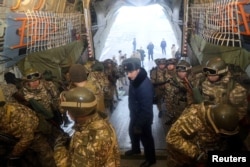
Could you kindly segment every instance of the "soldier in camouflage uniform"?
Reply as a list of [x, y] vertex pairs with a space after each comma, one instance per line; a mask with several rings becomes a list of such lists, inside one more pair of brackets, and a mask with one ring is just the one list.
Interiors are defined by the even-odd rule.
[[108, 77], [109, 82], [109, 86], [110, 96], [105, 96], [105, 103], [106, 107], [110, 109], [111, 113], [113, 111], [115, 107], [114, 106], [114, 101], [115, 103], [114, 97], [115, 95], [117, 100], [120, 100], [118, 96], [117, 87], [116, 83], [119, 77], [118, 69], [115, 63], [110, 59], [107, 59], [103, 62], [104, 66], [104, 72], [107, 77]]
[[70, 142], [69, 149], [66, 149], [65, 145], [58, 143], [55, 148], [55, 155], [57, 163], [57, 167], [98, 167], [120, 167], [120, 156], [116, 134], [111, 124], [106, 121], [99, 116], [96, 111], [97, 100], [92, 92], [85, 88], [80, 88], [78, 87], [61, 93], [61, 107], [69, 112], [69, 114], [75, 122], [75, 131]]
[[89, 79], [88, 81], [87, 78], [88, 77], [85, 69], [83, 65], [79, 64], [74, 64], [70, 67], [69, 72], [70, 78], [72, 83], [72, 87], [70, 88], [77, 87], [84, 87], [88, 89], [94, 93], [97, 98], [97, 111], [100, 112], [105, 113], [104, 99], [102, 94], [102, 90], [99, 86], [98, 84], [94, 83], [94, 81]]
[[[42, 78], [40, 73], [34, 69], [33, 68], [26, 70], [23, 80], [23, 85], [22, 89], [19, 90], [19, 96], [22, 97], [20, 102], [19, 103], [26, 105], [36, 112], [37, 112], [41, 126], [40, 126], [43, 130], [44, 136], [45, 134], [47, 138], [52, 148], [53, 146], [56, 138], [63, 132], [60, 126], [63, 123], [62, 118], [62, 114], [59, 109], [59, 93], [56, 87], [52, 81], [47, 81]], [[25, 101], [21, 100], [23, 97]]]
[[247, 101], [247, 90], [234, 80], [232, 75], [229, 71], [227, 66], [224, 60], [218, 57], [214, 57], [209, 60], [208, 61], [203, 69], [204, 74], [208, 77], [206, 79], [202, 84], [202, 94], [205, 104], [210, 104], [229, 103], [237, 107], [239, 112], [239, 118], [242, 119], [246, 116], [248, 104]]
[[193, 103], [193, 96], [191, 83], [189, 80], [189, 76], [192, 68], [190, 64], [184, 60], [181, 60], [176, 66], [176, 77], [173, 77], [171, 81], [170, 80], [171, 87], [171, 91], [173, 91], [174, 96], [173, 106], [174, 104], [174, 111], [173, 116], [172, 123], [179, 117], [184, 109], [189, 105]]
[[91, 68], [95, 63], [96, 61], [94, 57], [90, 57], [90, 59], [89, 57], [86, 63], [83, 64], [85, 65], [83, 65], [87, 74], [88, 75], [92, 70], [92, 68]]
[[[43, 113], [45, 119], [50, 119], [54, 118], [58, 116], [56, 112], [59, 106], [58, 100], [59, 98], [59, 93], [57, 89], [57, 88], [52, 81], [47, 81], [41, 78], [41, 74], [39, 72], [32, 68], [31, 68], [24, 72], [26, 73], [25, 74], [23, 80], [23, 86], [21, 90], [20, 89], [21, 93], [25, 99], [25, 100], [30, 102], [34, 100], [45, 108], [46, 113]], [[61, 124], [61, 121], [56, 123]]]
[[160, 58], [162, 59], [156, 59], [155, 62], [157, 66], [157, 67], [152, 68], [150, 71], [150, 77], [151, 81], [154, 86], [154, 89], [157, 107], [159, 111], [158, 118], [162, 117], [163, 109], [163, 104], [165, 104], [164, 95], [165, 89], [166, 77], [165, 79], [166, 73], [166, 59], [164, 58]]
[[17, 92], [18, 92], [18, 91], [15, 85], [11, 84], [0, 83], [0, 87], [2, 90], [4, 95], [7, 102], [17, 102], [16, 100], [12, 95]]
[[[4, 94], [0, 93], [0, 99], [1, 103], [0, 110], [0, 133], [5, 134], [16, 140], [15, 145], [13, 142], [13, 148], [7, 156], [8, 163], [13, 163], [8, 165], [26, 166], [49, 167], [56, 167], [55, 162], [53, 157], [53, 153], [52, 149], [47, 141], [45, 137], [41, 132], [39, 128], [39, 120], [35, 112], [23, 105], [15, 103], [4, 102], [3, 95]], [[6, 162], [2, 158], [3, 155], [1, 155], [1, 165]], [[33, 155], [37, 155], [34, 158], [29, 158]], [[0, 143], [2, 142], [0, 135]], [[0, 89], [1, 93], [3, 91]], [[18, 160], [15, 164], [14, 162]]]
[[6, 102], [17, 102], [17, 101], [13, 96], [14, 94], [18, 92], [19, 85], [18, 87], [17, 84], [18, 86], [21, 81], [21, 80], [16, 78], [14, 73], [8, 72], [4, 74], [4, 78], [6, 82], [7, 83], [0, 83], [0, 86], [5, 97]]
[[165, 75], [166, 81], [167, 81], [165, 85], [165, 91], [164, 93], [165, 97], [164, 97], [166, 102], [165, 103], [167, 112], [164, 116], [166, 121], [166, 124], [171, 124], [173, 115], [175, 108], [174, 102], [175, 100], [174, 98], [175, 94], [172, 87], [173, 82], [173, 78], [176, 78], [176, 59], [172, 58], [168, 59], [167, 59], [166, 63], [167, 67], [167, 71]]
[[166, 137], [168, 155], [167, 160], [167, 167], [192, 167], [200, 165], [206, 163], [207, 157], [207, 151], [222, 151], [227, 149], [224, 146], [224, 142], [227, 137], [231, 137], [239, 132], [239, 118], [237, 114], [237, 109], [231, 105], [225, 104], [220, 104], [216, 106], [205, 106], [203, 102], [200, 104], [194, 104], [189, 107], [185, 109], [183, 113], [178, 119], [171, 127]]
[[88, 76], [87, 80], [92, 82], [93, 83], [101, 90], [100, 97], [101, 98], [102, 98], [103, 103], [102, 108], [103, 106], [102, 113], [103, 111], [106, 115], [108, 114], [106, 108], [105, 109], [104, 98], [106, 96], [110, 96], [109, 93], [110, 93], [109, 88], [109, 81], [107, 77], [104, 73], [104, 67], [102, 63], [96, 61], [96, 63], [92, 65], [91, 70], [91, 71]]

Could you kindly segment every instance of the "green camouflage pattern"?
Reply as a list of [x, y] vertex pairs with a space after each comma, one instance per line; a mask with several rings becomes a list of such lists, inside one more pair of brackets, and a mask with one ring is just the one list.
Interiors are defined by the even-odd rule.
[[59, 167], [120, 167], [120, 153], [118, 145], [118, 142], [116, 138], [116, 134], [111, 124], [107, 121], [103, 119], [96, 113], [96, 114], [89, 116], [86, 121], [81, 123], [77, 123], [74, 128], [75, 132], [72, 137], [68, 151], [65, 146], [59, 143], [55, 149], [55, 153], [59, 159], [55, 160], [60, 163], [56, 165]]
[[108, 78], [109, 84], [107, 93], [104, 95], [105, 107], [108, 108], [112, 108], [113, 106], [113, 104], [114, 96], [116, 92], [117, 86], [116, 84], [119, 77], [119, 73], [118, 68], [115, 64], [116, 63], [113, 63], [109, 66], [105, 63], [109, 62], [109, 60], [106, 60], [106, 62], [104, 60], [104, 73], [107, 78]]
[[38, 128], [39, 120], [34, 111], [25, 106], [18, 103], [7, 103], [5, 106], [0, 108], [0, 132], [4, 133], [14, 137], [18, 140], [13, 149], [10, 155], [14, 157], [23, 156], [21, 155], [28, 156], [25, 151], [34, 151], [36, 154], [36, 158], [31, 161], [38, 161], [34, 164], [39, 167], [55, 167], [55, 162], [53, 156], [53, 152], [45, 137], [39, 132]]
[[52, 81], [50, 81], [40, 80], [40, 84], [39, 84], [38, 88], [34, 89], [30, 89], [27, 83], [24, 83], [23, 90], [22, 88], [21, 92], [24, 96], [24, 98], [28, 101], [31, 99], [33, 99], [37, 101], [42, 104], [45, 109], [53, 114], [53, 109], [58, 109], [59, 107], [59, 93], [56, 87]]
[[191, 163], [196, 161], [198, 157], [205, 153], [201, 158], [204, 162], [206, 159], [206, 152], [210, 150], [220, 150], [219, 146], [224, 146], [220, 144], [222, 140], [220, 140], [220, 136], [216, 134], [212, 128], [207, 124], [206, 117], [206, 113], [210, 106], [205, 107], [203, 103], [197, 104], [192, 105], [188, 108], [185, 109], [183, 113], [178, 119], [172, 126], [169, 131], [166, 137], [166, 140], [169, 154], [167, 162], [167, 167], [180, 167], [185, 163], [190, 165]]
[[98, 111], [104, 112], [106, 113], [105, 105], [104, 101], [104, 97], [108, 96], [112, 96], [111, 91], [109, 89], [109, 81], [107, 77], [105, 76], [104, 72], [100, 71], [93, 71], [89, 73], [87, 80], [90, 81], [91, 81], [91, 83], [95, 84], [99, 91], [98, 96], [100, 103]]
[[175, 111], [175, 107], [174, 103], [175, 99], [174, 100], [175, 94], [173, 84], [176, 84], [173, 81], [174, 78], [176, 78], [176, 74], [175, 70], [171, 71], [168, 70], [166, 74], [165, 73], [165, 77], [167, 81], [168, 82], [164, 85], [165, 87], [165, 94], [164, 92], [165, 98], [164, 96], [166, 103], [167, 114], [173, 116]]
[[241, 119], [245, 116], [246, 116], [248, 104], [247, 101], [247, 90], [242, 86], [231, 78], [231, 73], [230, 75], [229, 71], [227, 75], [222, 77], [221, 80], [212, 83], [206, 79], [202, 84], [202, 94], [205, 104], [211, 104], [226, 103], [230, 103], [238, 108], [239, 118]]
[[18, 91], [15, 85], [11, 84], [7, 84], [1, 83], [0, 86], [4, 95], [6, 102], [16, 102], [16, 99], [12, 97], [13, 94], [17, 92], [18, 92]]
[[[89, 78], [88, 77], [87, 81], [83, 87], [87, 88], [89, 90], [96, 96], [97, 102], [97, 111], [101, 112], [105, 112], [104, 98], [103, 95], [101, 88], [93, 79], [93, 77]], [[72, 84], [70, 88], [69, 89], [76, 87], [76, 86]]]
[[27, 148], [34, 138], [34, 134], [38, 126], [38, 119], [36, 115], [33, 111], [26, 107], [20, 104], [16, 103], [7, 103], [5, 106], [0, 108], [0, 127], [1, 131], [7, 134], [13, 135], [14, 137], [22, 139], [15, 145], [15, 146], [12, 152], [12, 155], [20, 155], [23, 151], [27, 149]]
[[88, 75], [88, 79], [86, 80], [89, 80], [96, 84], [97, 86], [101, 91], [102, 95], [108, 96], [107, 95], [109, 96], [111, 96], [107, 94], [109, 94], [108, 86], [109, 88], [109, 81], [107, 77], [104, 73], [105, 72], [99, 71], [95, 71], [93, 72], [92, 72]]
[[155, 67], [150, 70], [150, 77], [151, 81], [154, 86], [154, 88], [156, 99], [157, 106], [159, 111], [163, 110], [161, 108], [161, 107], [165, 100], [164, 98], [165, 86], [166, 80], [167, 82], [166, 75], [166, 70], [167, 72], [166, 68], [162, 69], [158, 68], [159, 67]]

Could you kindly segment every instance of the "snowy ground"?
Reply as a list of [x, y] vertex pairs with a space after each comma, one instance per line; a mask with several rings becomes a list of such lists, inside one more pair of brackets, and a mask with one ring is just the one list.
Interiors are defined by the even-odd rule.
[[[147, 54], [146, 48], [149, 42], [153, 42], [154, 46], [154, 59], [161, 58], [171, 58], [171, 48], [172, 44], [175, 44], [177, 49], [179, 47], [176, 40], [174, 33], [168, 19], [167, 18], [164, 13], [161, 6], [157, 5], [150, 5], [152, 6], [138, 7], [122, 7], [119, 11], [119, 13], [115, 22], [106, 41], [105, 46], [100, 57], [101, 62], [102, 61], [108, 58], [112, 58], [114, 55], [118, 60], [118, 50], [122, 50], [122, 53], [126, 53], [128, 58], [132, 54], [133, 48], [132, 42], [134, 37], [136, 38], [138, 50], [141, 46]], [[167, 47], [166, 49], [167, 55], [162, 55], [161, 50], [160, 43], [163, 38], [167, 41]], [[145, 67], [147, 70], [152, 68], [155, 65], [153, 61], [148, 61], [147, 56], [145, 59]]]

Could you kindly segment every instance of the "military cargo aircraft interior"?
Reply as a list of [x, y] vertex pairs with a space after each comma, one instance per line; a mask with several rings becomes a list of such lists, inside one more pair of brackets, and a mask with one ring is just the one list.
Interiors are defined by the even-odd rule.
[[[227, 150], [235, 156], [249, 154], [250, 147], [250, 0], [0, 0], [0, 155], [1, 167], [66, 167], [70, 166], [149, 167], [209, 167], [209, 151], [217, 151], [223, 155]], [[149, 79], [150, 87], [142, 87]], [[135, 148], [137, 140], [139, 141], [139, 150]], [[153, 135], [153, 147], [150, 140]], [[153, 148], [154, 153], [148, 149]]]

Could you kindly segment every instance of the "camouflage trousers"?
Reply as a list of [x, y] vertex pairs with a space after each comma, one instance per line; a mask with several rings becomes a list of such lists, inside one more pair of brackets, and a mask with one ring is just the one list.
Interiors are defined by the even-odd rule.
[[187, 104], [187, 102], [178, 100], [172, 95], [173, 96], [169, 95], [170, 96], [166, 96], [166, 107], [167, 111], [166, 116], [166, 122], [170, 122], [166, 124], [171, 124], [175, 122], [179, 117], [182, 113], [185, 108], [186, 108]]
[[155, 91], [156, 103], [158, 110], [161, 111], [163, 110], [162, 106], [165, 102], [164, 88], [160, 87], [156, 87], [154, 91]]
[[47, 138], [45, 137], [41, 134], [36, 134], [33, 143], [32, 141], [31, 150], [36, 153], [35, 154], [37, 158], [37, 160], [36, 164], [41, 164], [40, 165], [42, 167], [56, 167], [53, 150], [47, 141]]
[[172, 94], [167, 94], [165, 97], [165, 103], [166, 113], [164, 118], [166, 122], [166, 124], [172, 124], [173, 122], [173, 118], [175, 117], [176, 107], [175, 103], [174, 102], [174, 95]]
[[168, 145], [167, 153], [168, 157], [167, 155], [167, 167], [194, 167], [196, 166], [192, 166], [191, 159], [184, 155], [173, 149], [169, 146]]
[[[35, 167], [33, 166], [40, 167], [56, 167], [55, 161], [53, 155], [53, 151], [51, 147], [49, 145], [46, 138], [43, 135], [39, 134], [35, 134], [34, 140], [33, 141], [26, 151], [19, 157], [16, 159], [8, 159], [7, 157], [2, 159], [3, 158], [0, 158], [1, 162], [0, 167]], [[0, 146], [0, 150], [1, 152], [1, 148]]]

